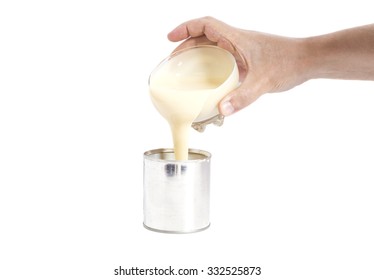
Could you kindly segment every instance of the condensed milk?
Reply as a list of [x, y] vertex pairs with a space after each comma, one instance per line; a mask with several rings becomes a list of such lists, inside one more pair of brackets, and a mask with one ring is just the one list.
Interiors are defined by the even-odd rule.
[[195, 46], [197, 47], [188, 48], [174, 53], [164, 60], [152, 73], [149, 79], [149, 86], [151, 99], [154, 105], [159, 112], [168, 122], [170, 126], [173, 139], [175, 160], [188, 160], [188, 143], [191, 126], [193, 122], [206, 120], [219, 114], [217, 105], [222, 98], [228, 93], [237, 87], [239, 83], [239, 74], [235, 59], [232, 54], [221, 48], [213, 46]]

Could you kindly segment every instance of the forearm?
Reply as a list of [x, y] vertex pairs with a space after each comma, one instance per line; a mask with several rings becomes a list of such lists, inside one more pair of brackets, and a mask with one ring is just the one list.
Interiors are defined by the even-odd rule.
[[303, 69], [306, 69], [308, 79], [321, 78], [347, 79], [358, 80], [374, 80], [374, 24], [358, 27], [320, 36], [307, 38], [303, 40], [303, 44], [305, 56]]

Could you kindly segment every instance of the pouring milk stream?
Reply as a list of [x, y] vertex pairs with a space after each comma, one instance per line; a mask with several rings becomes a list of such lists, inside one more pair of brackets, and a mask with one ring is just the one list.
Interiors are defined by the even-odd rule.
[[152, 73], [149, 79], [149, 87], [152, 102], [161, 115], [167, 120], [170, 126], [173, 137], [175, 160], [188, 160], [188, 141], [192, 123], [206, 120], [219, 114], [217, 105], [222, 98], [228, 93], [237, 87], [239, 83], [239, 75], [235, 59], [232, 54], [221, 48], [213, 46], [198, 46], [185, 49], [174, 53], [164, 60]]

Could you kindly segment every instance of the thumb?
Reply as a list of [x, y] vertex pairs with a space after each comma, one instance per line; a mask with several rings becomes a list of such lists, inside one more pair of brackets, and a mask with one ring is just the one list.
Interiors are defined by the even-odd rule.
[[262, 92], [258, 90], [249, 83], [251, 82], [247, 80], [242, 83], [238, 88], [232, 91], [221, 100], [219, 106], [220, 113], [225, 116], [231, 115], [237, 112], [246, 107], [258, 99], [262, 94]]

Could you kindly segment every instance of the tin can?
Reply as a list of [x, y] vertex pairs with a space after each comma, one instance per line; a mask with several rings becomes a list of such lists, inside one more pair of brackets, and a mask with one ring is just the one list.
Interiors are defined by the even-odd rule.
[[189, 149], [189, 159], [185, 161], [180, 161], [174, 160], [174, 153], [173, 149], [157, 149], [145, 152], [143, 160], [143, 197], [144, 227], [150, 230], [167, 233], [190, 233], [204, 230], [209, 227], [210, 223], [209, 217], [210, 189], [210, 164], [211, 154], [205, 151], [193, 149]]

